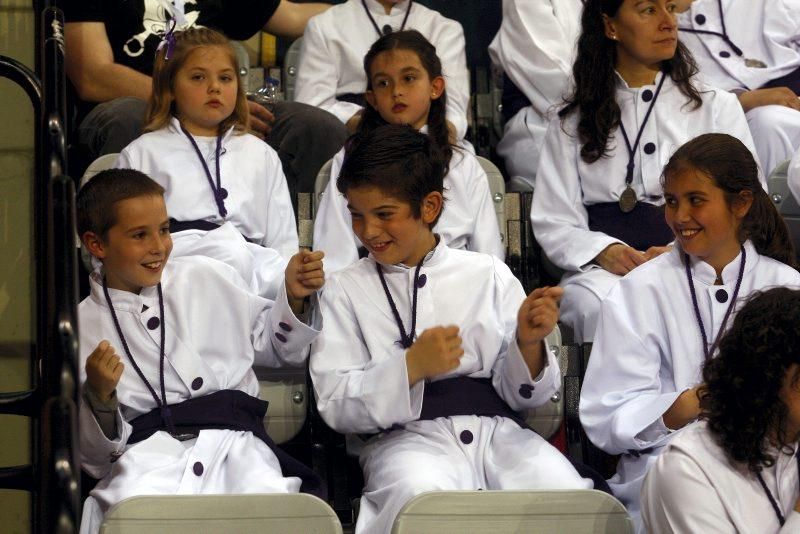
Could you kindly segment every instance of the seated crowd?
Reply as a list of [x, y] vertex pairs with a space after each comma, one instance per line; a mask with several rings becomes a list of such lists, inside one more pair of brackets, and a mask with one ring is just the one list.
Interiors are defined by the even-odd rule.
[[[325, 481], [273, 443], [262, 424], [267, 411], [253, 367], [309, 367], [318, 413], [333, 430], [365, 439], [359, 458], [364, 477], [356, 533], [387, 533], [401, 508], [414, 496], [431, 490], [600, 489], [624, 503], [637, 532], [791, 532], [800, 525], [800, 352], [800, 274], [789, 230], [766, 192], [766, 175], [789, 159], [788, 185], [800, 199], [800, 7], [795, 0], [760, 0], [743, 7], [733, 0], [503, 0], [503, 23], [488, 52], [505, 74], [506, 128], [498, 149], [508, 173], [535, 188], [529, 219], [544, 254], [560, 272], [560, 285], [535, 288], [528, 296], [508, 267], [486, 175], [466, 138], [469, 90], [464, 33], [458, 23], [410, 0], [348, 0], [333, 7], [274, 0], [251, 14], [252, 2], [65, 2], [68, 73], [82, 104], [79, 138], [92, 156], [119, 152], [115, 166], [91, 178], [78, 192], [78, 235], [92, 259], [89, 296], [79, 305], [81, 372], [80, 440], [82, 468], [99, 481], [85, 502], [81, 532], [97, 533], [110, 507], [135, 495], [310, 492], [325, 498]], [[519, 413], [546, 404], [563, 385], [557, 355], [545, 340], [559, 322], [593, 348], [580, 396], [580, 421], [594, 446], [620, 459], [608, 482], [534, 432]], [[231, 38], [246, 38], [262, 29], [303, 39], [295, 102], [280, 102], [271, 111], [247, 99]], [[313, 191], [317, 171], [332, 157], [331, 176], [314, 219], [314, 251], [299, 249], [296, 221], [297, 194]]]

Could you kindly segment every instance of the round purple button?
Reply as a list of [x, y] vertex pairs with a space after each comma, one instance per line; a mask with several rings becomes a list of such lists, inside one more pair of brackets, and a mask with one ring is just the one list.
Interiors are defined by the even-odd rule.
[[203, 385], [204, 382], [202, 377], [197, 377], [192, 381], [191, 386], [194, 391], [195, 391], [199, 390]]
[[474, 437], [471, 431], [467, 430], [465, 430], [461, 432], [459, 437], [462, 442], [463, 443], [467, 445], [473, 442]]
[[198, 477], [202, 475], [204, 471], [204, 467], [202, 463], [198, 461], [193, 466], [193, 470], [194, 474]]
[[147, 322], [147, 326], [150, 330], [154, 330], [158, 328], [160, 325], [160, 319], [157, 317], [151, 317]]

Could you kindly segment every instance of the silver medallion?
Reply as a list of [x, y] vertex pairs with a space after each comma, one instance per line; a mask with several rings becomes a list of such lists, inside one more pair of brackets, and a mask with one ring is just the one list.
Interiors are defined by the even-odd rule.
[[757, 59], [747, 58], [745, 60], [745, 64], [747, 67], [754, 68], [767, 68], [767, 64], [762, 61]]
[[621, 195], [619, 199], [619, 204], [620, 210], [624, 213], [628, 213], [632, 211], [636, 207], [637, 201], [637, 197], [635, 191], [628, 185], [625, 189]]

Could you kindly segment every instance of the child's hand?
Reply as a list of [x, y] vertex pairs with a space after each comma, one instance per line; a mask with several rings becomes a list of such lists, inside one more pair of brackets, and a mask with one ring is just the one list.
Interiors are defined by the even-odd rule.
[[108, 341], [102, 340], [88, 358], [85, 365], [88, 384], [101, 401], [106, 402], [110, 400], [123, 373], [124, 365], [116, 354], [115, 350]]
[[410, 386], [423, 379], [434, 377], [455, 369], [459, 364], [464, 352], [461, 346], [462, 340], [457, 326], [448, 326], [446, 327], [435, 327], [425, 330], [410, 347], [406, 354], [407, 368]]
[[536, 289], [524, 300], [519, 309], [518, 316], [518, 343], [521, 350], [541, 342], [554, 328], [558, 320], [558, 302], [563, 294], [563, 289], [559, 287], [546, 287]]
[[623, 276], [636, 267], [644, 263], [648, 260], [644, 253], [626, 245], [619, 243], [615, 243], [608, 246], [595, 257], [594, 261], [604, 269], [614, 274]]
[[298, 311], [295, 306], [299, 301], [302, 312], [302, 300], [324, 285], [323, 251], [315, 251], [301, 250], [290, 259], [285, 270], [285, 282], [288, 300], [293, 310]]

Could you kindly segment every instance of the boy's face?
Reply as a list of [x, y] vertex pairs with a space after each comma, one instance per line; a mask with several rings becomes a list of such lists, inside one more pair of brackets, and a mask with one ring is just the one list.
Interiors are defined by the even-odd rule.
[[408, 202], [388, 195], [376, 187], [362, 186], [349, 189], [346, 194], [349, 209], [351, 213], [353, 230], [363, 244], [380, 264], [392, 265], [401, 263], [410, 266], [417, 265], [435, 245], [435, 239], [430, 227], [442, 208], [442, 194], [437, 192], [430, 193], [422, 201], [420, 218], [415, 217]]
[[110, 229], [104, 241], [91, 232], [84, 233], [84, 242], [91, 253], [103, 261], [108, 287], [135, 293], [139, 293], [143, 287], [150, 287], [159, 283], [163, 269], [172, 249], [172, 242], [169, 230], [169, 221], [163, 197], [159, 195], [130, 198], [116, 203], [113, 207], [116, 211], [116, 223]]

